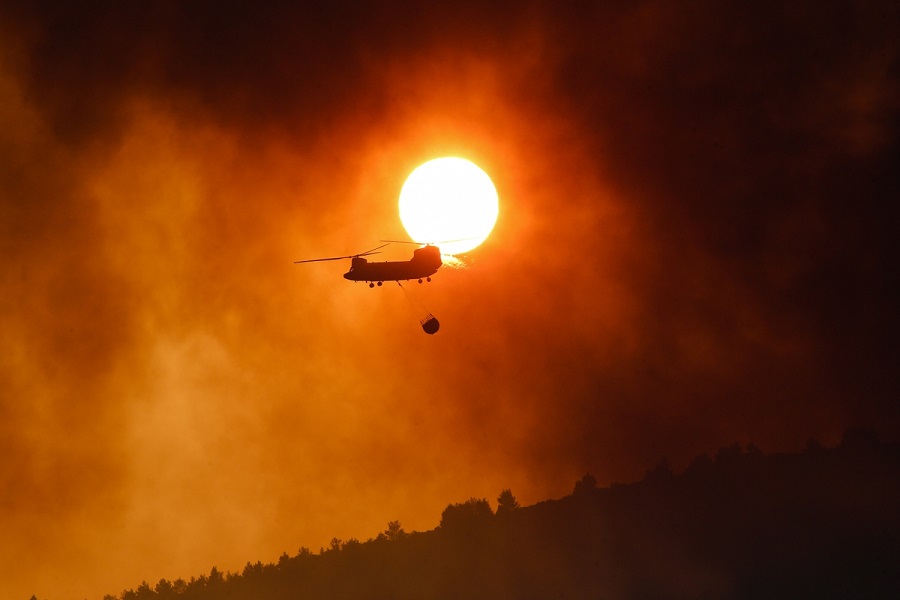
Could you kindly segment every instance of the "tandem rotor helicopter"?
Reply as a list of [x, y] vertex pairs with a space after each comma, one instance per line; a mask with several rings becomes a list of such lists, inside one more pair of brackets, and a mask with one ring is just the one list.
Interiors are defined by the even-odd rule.
[[385, 244], [358, 254], [342, 256], [295, 261], [295, 264], [350, 259], [351, 263], [350, 271], [344, 274], [344, 278], [356, 282], [363, 281], [368, 283], [369, 287], [382, 286], [385, 281], [402, 281], [417, 280], [420, 284], [424, 279], [430, 282], [432, 277], [443, 264], [441, 253], [437, 245], [427, 244], [414, 250], [412, 259], [405, 261], [391, 261], [369, 262], [365, 257], [378, 253], [383, 248], [392, 243], [416, 243], [390, 240], [383, 240]]
[[[296, 264], [350, 259], [350, 269], [342, 276], [347, 280], [367, 283], [370, 288], [395, 281], [413, 305], [413, 297], [401, 282], [415, 280], [420, 284], [432, 277], [445, 262], [449, 266], [460, 266], [461, 262], [454, 263], [452, 257], [472, 249], [485, 240], [493, 228], [499, 212], [497, 191], [488, 175], [471, 161], [459, 157], [447, 156], [430, 160], [417, 167], [409, 176], [400, 191], [399, 206], [400, 221], [413, 240], [461, 238], [442, 242], [418, 242], [381, 240], [382, 245], [357, 254], [295, 261]], [[367, 259], [391, 243], [416, 243], [419, 247], [414, 250], [412, 258], [406, 261], [371, 261]], [[434, 334], [440, 325], [431, 313], [419, 321], [426, 333]]]
[[[442, 254], [438, 246], [430, 243], [422, 245], [417, 242], [382, 240], [383, 244], [367, 251], [353, 255], [302, 260], [293, 262], [297, 264], [351, 259], [351, 269], [343, 275], [345, 279], [356, 282], [366, 282], [370, 288], [383, 285], [384, 281], [395, 281], [405, 292], [412, 305], [412, 299], [400, 282], [414, 280], [421, 284], [425, 281], [430, 282], [432, 277], [443, 264]], [[416, 244], [421, 246], [413, 251], [412, 259], [405, 261], [385, 261], [369, 262], [366, 257], [380, 253], [381, 249], [393, 243]], [[439, 330], [439, 321], [429, 312], [424, 318], [420, 319], [420, 324], [426, 333], [433, 334]]]

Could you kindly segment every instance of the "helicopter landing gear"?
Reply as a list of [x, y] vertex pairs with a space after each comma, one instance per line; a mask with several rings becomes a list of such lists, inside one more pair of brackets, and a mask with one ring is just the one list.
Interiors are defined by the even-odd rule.
[[420, 277], [418, 280], [419, 285], [420, 284], [424, 283], [423, 282], [423, 281]]
[[371, 282], [367, 285], [371, 288], [373, 288], [375, 284]]
[[380, 288], [383, 284], [383, 282], [379, 281], [378, 280], [377, 284]]
[[431, 282], [431, 278], [430, 276], [426, 278], [427, 283], [428, 282]]

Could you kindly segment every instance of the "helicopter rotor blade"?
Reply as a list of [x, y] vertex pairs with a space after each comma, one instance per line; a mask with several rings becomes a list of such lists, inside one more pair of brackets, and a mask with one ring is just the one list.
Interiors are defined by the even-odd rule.
[[354, 257], [354, 255], [349, 255], [347, 256], [333, 257], [313, 259], [294, 261], [294, 264], [330, 261], [341, 260]]
[[387, 246], [390, 242], [381, 245], [372, 249], [359, 254], [353, 255], [354, 256], [365, 256], [373, 254], [377, 254], [379, 250]]
[[404, 244], [409, 244], [422, 246], [429, 245], [435, 245], [430, 242], [424, 242], [405, 240], [407, 241], [401, 240], [380, 240], [380, 241], [389, 243]]
[[451, 240], [445, 240], [436, 242], [432, 241], [428, 242], [412, 241], [390, 240], [380, 240], [380, 241], [389, 243], [410, 244], [414, 244], [422, 246], [428, 245], [439, 246], [443, 244], [453, 243], [458, 242], [471, 240], [477, 238], [471, 237], [467, 238], [463, 238]]
[[348, 259], [359, 257], [367, 256], [380, 253], [379, 250], [389, 245], [386, 243], [377, 247], [358, 254], [333, 257], [322, 258], [294, 261], [294, 264], [330, 261]]

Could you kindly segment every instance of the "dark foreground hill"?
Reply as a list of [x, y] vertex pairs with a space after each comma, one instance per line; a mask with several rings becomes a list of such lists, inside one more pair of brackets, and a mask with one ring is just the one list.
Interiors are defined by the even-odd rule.
[[152, 599], [204, 600], [359, 599], [747, 598], [898, 598], [900, 589], [900, 447], [881, 443], [865, 432], [850, 431], [840, 447], [827, 449], [811, 443], [804, 453], [767, 455], [737, 446], [721, 450], [711, 459], [703, 455], [677, 476], [662, 464], [637, 483], [600, 489], [589, 475], [577, 483], [573, 495], [519, 509], [508, 492], [495, 515], [485, 499], [448, 506], [436, 530], [405, 534], [396, 522], [376, 539], [366, 542], [333, 540], [332, 547], [315, 555], [304, 548], [297, 556], [283, 555], [277, 564], [248, 564], [240, 575], [212, 570], [209, 576], [141, 586], [117, 596], [123, 600]]

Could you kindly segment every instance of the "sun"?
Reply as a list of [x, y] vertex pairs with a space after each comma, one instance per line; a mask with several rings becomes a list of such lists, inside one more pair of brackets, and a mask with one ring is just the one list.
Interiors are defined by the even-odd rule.
[[431, 160], [418, 167], [410, 174], [401, 190], [399, 202], [400, 219], [410, 237], [417, 242], [438, 244], [442, 253], [452, 255], [464, 253], [480, 245], [492, 231], [499, 213], [498, 193], [489, 176], [471, 161], [454, 157], [444, 157]]

